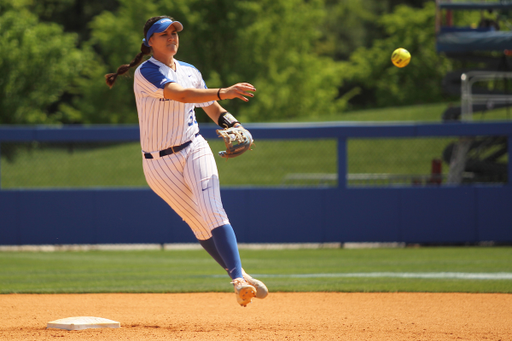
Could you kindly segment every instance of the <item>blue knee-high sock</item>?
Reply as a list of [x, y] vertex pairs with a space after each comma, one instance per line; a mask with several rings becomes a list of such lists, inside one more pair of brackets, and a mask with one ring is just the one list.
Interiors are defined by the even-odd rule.
[[227, 271], [228, 271], [227, 267], [224, 262], [215, 245], [215, 243], [212, 237], [211, 238], [204, 240], [198, 240], [201, 245], [208, 253], [221, 267]]
[[217, 250], [225, 264], [229, 274], [232, 279], [239, 278], [243, 277], [241, 269], [241, 262], [238, 250], [237, 241], [235, 234], [231, 225], [227, 224], [218, 227], [212, 230], [213, 241], [214, 241]]

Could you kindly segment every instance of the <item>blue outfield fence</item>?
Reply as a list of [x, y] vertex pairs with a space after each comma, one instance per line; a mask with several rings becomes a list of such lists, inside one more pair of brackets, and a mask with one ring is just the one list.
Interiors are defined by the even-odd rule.
[[[512, 185], [510, 181], [494, 185], [476, 184], [429, 186], [406, 186], [352, 187], [347, 185], [347, 138], [400, 138], [466, 136], [506, 136], [508, 151], [512, 146], [512, 121], [481, 123], [441, 123], [437, 124], [403, 123], [377, 124], [355, 123], [246, 124], [256, 140], [337, 138], [337, 187], [252, 187], [222, 188], [223, 203], [241, 243], [308, 243], [361, 242], [448, 243], [475, 243], [489, 241], [500, 243], [512, 243]], [[147, 188], [86, 189], [0, 189], [0, 245], [91, 244], [136, 243], [185, 243], [196, 242], [193, 234], [185, 224], [163, 201]], [[11, 142], [92, 142], [139, 141], [138, 126], [47, 127], [14, 127], [0, 126], [0, 143]], [[205, 138], [216, 138], [214, 125], [202, 125], [201, 132]], [[509, 156], [507, 172], [508, 179], [512, 179], [512, 162]]]

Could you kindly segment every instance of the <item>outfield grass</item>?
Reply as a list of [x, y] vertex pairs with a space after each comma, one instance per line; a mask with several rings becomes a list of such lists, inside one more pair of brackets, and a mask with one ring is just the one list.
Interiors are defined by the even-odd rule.
[[107, 146], [99, 149], [94, 143], [86, 147], [76, 147], [69, 149], [64, 143], [61, 149], [45, 145], [28, 146], [24, 143], [23, 148], [17, 149], [14, 161], [10, 162], [3, 156], [0, 164], [1, 176], [1, 185], [2, 189], [19, 188], [35, 188], [100, 187], [138, 187], [147, 186], [142, 170], [142, 163], [140, 151], [140, 143], [133, 142]]
[[[410, 106], [381, 108], [344, 112], [327, 116], [321, 116], [314, 118], [305, 118], [282, 120], [284, 122], [297, 122], [316, 121], [320, 122], [325, 121], [351, 121], [374, 122], [388, 122], [393, 121], [402, 122], [406, 121], [423, 122], [441, 122], [443, 113], [451, 103], [435, 103], [433, 104], [426, 104]], [[508, 120], [512, 119], [512, 109], [503, 108], [486, 112], [477, 112], [473, 114], [473, 121], [492, 120]], [[452, 106], [458, 106], [461, 104], [453, 102]]]
[[[139, 142], [134, 142], [100, 147], [93, 145], [57, 148], [40, 144], [31, 144], [25, 148], [19, 149], [13, 162], [8, 162], [4, 154], [1, 160], [1, 185], [2, 189], [21, 188], [80, 188], [103, 187], [147, 187], [142, 171]], [[332, 139], [316, 140], [314, 144], [309, 140], [277, 141], [257, 140], [253, 151], [245, 154], [243, 158], [229, 160], [217, 159], [222, 186], [250, 185], [255, 186], [278, 186], [284, 184], [287, 175], [295, 173], [337, 173], [336, 140]], [[429, 173], [432, 159], [441, 157], [443, 149], [455, 138], [384, 139], [348, 139], [348, 173], [379, 173], [416, 175]], [[333, 116], [318, 117], [316, 121], [407, 121], [440, 122], [442, 113], [447, 107], [446, 103], [426, 105], [378, 109], [344, 113]], [[474, 120], [506, 119], [510, 116], [506, 109], [491, 111], [485, 115], [475, 114]], [[209, 141], [214, 152], [224, 149], [223, 143], [218, 138]], [[449, 172], [446, 164], [442, 173]]]
[[[422, 248], [377, 249], [241, 250], [243, 265], [248, 272], [259, 275], [273, 292], [315, 291], [360, 292], [489, 292], [512, 293], [512, 280], [491, 280], [398, 278], [379, 276], [373, 278], [352, 276], [348, 277], [336, 277], [335, 275], [362, 273], [428, 273], [451, 272], [474, 273], [512, 273], [512, 247], [424, 247]], [[229, 278], [217, 264], [202, 250], [188, 251], [99, 251], [77, 252], [0, 252], [0, 293], [71, 293], [132, 292], [156, 293], [165, 292], [230, 292]]]
[[[142, 170], [142, 162], [139, 142], [134, 142], [99, 148], [94, 146], [77, 148], [70, 152], [65, 148], [45, 147], [38, 149], [19, 149], [14, 163], [1, 159], [1, 185], [2, 189], [23, 188], [79, 188], [102, 187], [147, 187]], [[309, 140], [278, 141], [258, 140], [253, 150], [245, 154], [243, 158], [226, 160], [216, 156], [222, 186], [252, 185], [259, 186], [271, 186], [280, 185], [287, 174], [292, 173], [337, 173], [336, 139], [317, 139], [314, 144]], [[225, 144], [219, 139], [208, 141], [215, 155], [219, 150], [225, 150]]]

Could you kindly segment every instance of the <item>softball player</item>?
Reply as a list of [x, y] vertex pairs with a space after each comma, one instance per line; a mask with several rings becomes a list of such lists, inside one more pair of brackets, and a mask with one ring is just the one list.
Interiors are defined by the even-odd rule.
[[244, 307], [251, 302], [252, 297], [265, 298], [268, 293], [266, 286], [260, 281], [249, 276], [242, 268], [235, 234], [221, 202], [218, 172], [213, 154], [207, 142], [199, 133], [199, 129], [195, 116], [195, 107], [201, 107], [212, 120], [224, 128], [241, 124], [236, 119], [219, 105], [217, 100], [232, 99], [238, 98], [247, 102], [256, 90], [250, 83], [238, 83], [228, 88], [208, 89], [200, 73], [194, 66], [174, 59], [179, 47], [178, 33], [184, 29], [182, 24], [167, 16], [149, 18], [144, 27], [144, 37], [140, 52], [130, 64], [120, 66], [116, 73], [105, 75], [108, 86], [113, 87], [118, 75], [128, 72], [130, 68], [139, 65], [144, 55], [153, 55], [136, 68], [134, 79], [134, 89], [139, 120], [144, 174], [150, 188], [171, 206], [190, 227], [203, 248], [224, 268], [232, 279], [238, 303]]

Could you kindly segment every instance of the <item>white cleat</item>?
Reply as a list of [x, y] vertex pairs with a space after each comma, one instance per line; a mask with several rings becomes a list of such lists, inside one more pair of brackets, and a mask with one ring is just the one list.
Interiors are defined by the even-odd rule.
[[256, 288], [248, 283], [242, 278], [236, 278], [231, 282], [234, 286], [235, 293], [237, 298], [237, 301], [241, 306], [246, 307], [252, 300], [252, 298], [256, 296]]
[[249, 275], [242, 269], [243, 278], [244, 278], [246, 282], [253, 286], [256, 290], [256, 298], [263, 299], [268, 296], [268, 289], [262, 281], [255, 279]]

